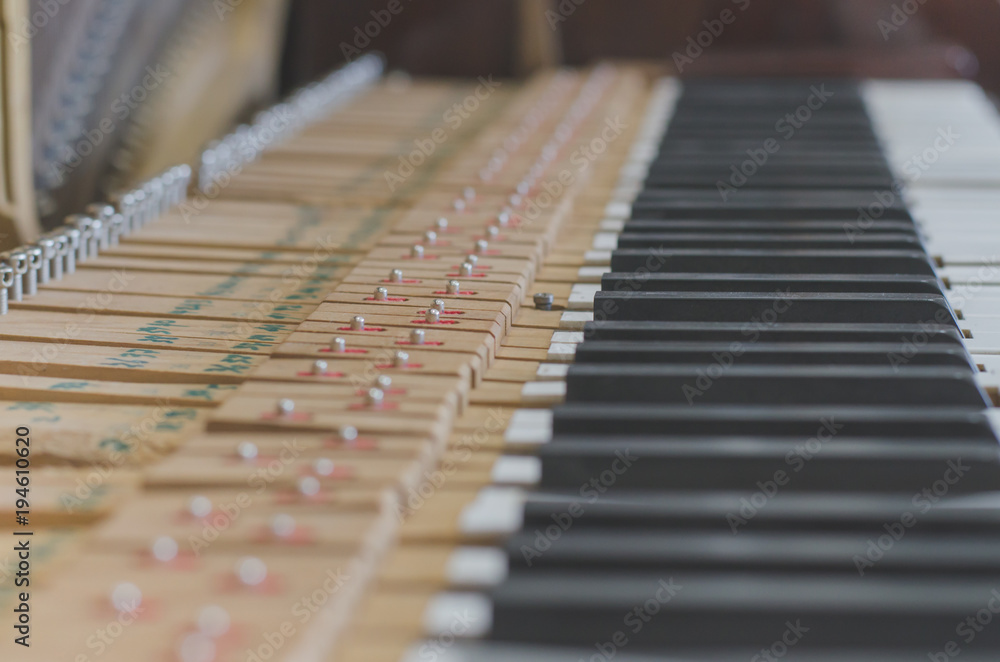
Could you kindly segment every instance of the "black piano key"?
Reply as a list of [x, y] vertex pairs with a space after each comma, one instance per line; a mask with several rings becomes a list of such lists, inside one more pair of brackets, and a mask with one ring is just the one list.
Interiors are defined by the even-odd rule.
[[[821, 188], [838, 189], [851, 188], [877, 190], [888, 189], [893, 185], [889, 178], [848, 175], [836, 178], [819, 177], [805, 173], [791, 175], [783, 176], [772, 175], [751, 177], [739, 186], [739, 190], [788, 190], [798, 188], [816, 189]], [[691, 173], [677, 176], [648, 178], [645, 183], [650, 190], [681, 189], [685, 190], [706, 189], [718, 191], [720, 183], [730, 183], [731, 172], [718, 172], [713, 174], [706, 173], [702, 174]]]
[[914, 343], [833, 343], [749, 342], [745, 337], [743, 341], [726, 342], [628, 341], [588, 340], [578, 346], [573, 362], [578, 365], [595, 364], [687, 364], [704, 368], [715, 365], [724, 368], [733, 364], [748, 365], [903, 366], [946, 366], [969, 370], [975, 369], [967, 352], [960, 346], [942, 344], [917, 347]]
[[[648, 627], [633, 627], [629, 649], [652, 649], [664, 654], [674, 647], [736, 645], [754, 646], [777, 639], [789, 624], [810, 628], [798, 634], [803, 648], [856, 647], [918, 647], [933, 651], [954, 638], [956, 625], [985, 607], [998, 576], [966, 577], [884, 576], [854, 577], [849, 582], [841, 575], [813, 574], [790, 578], [784, 573], [682, 573], [666, 578], [654, 573], [630, 573], [623, 569], [616, 573], [512, 572], [505, 582], [493, 590], [493, 637], [503, 640], [565, 645], [594, 637], [596, 633], [613, 633], [628, 625], [630, 612], [635, 624], [650, 623]], [[983, 628], [976, 637], [976, 647], [1000, 647], [1000, 628]]]
[[610, 267], [614, 272], [709, 273], [810, 274], [890, 274], [935, 276], [935, 271], [928, 256], [921, 251], [875, 250], [861, 252], [848, 250], [709, 249], [676, 249], [665, 247], [652, 249], [619, 249], [612, 252]]
[[566, 402], [687, 404], [692, 405], [718, 404], [775, 405], [928, 405], [986, 407], [990, 404], [978, 386], [970, 370], [949, 367], [899, 366], [828, 366], [720, 364], [713, 362], [705, 365], [653, 364], [575, 364], [570, 366], [566, 381]]
[[[623, 567], [638, 572], [680, 573], [693, 571], [786, 573], [793, 582], [795, 573], [838, 573], [852, 579], [860, 574], [854, 558], [865, 555], [872, 543], [873, 532], [757, 531], [749, 528], [735, 536], [730, 532], [625, 530], [576, 527], [562, 532], [557, 539], [540, 543], [539, 531], [526, 530], [514, 535], [506, 544], [509, 567], [520, 569], [553, 569], [580, 572], [612, 572]], [[904, 526], [905, 535], [893, 540], [891, 548], [870, 567], [863, 563], [861, 569], [867, 575], [902, 575], [975, 576], [985, 573], [992, 575], [1000, 574], [1000, 556], [994, 552], [1000, 544], [1000, 534], [928, 534]]]
[[707, 292], [610, 292], [598, 291], [594, 300], [595, 319], [622, 320], [747, 322], [755, 320], [770, 322], [779, 320], [790, 323], [919, 323], [958, 324], [944, 296], [927, 294], [837, 293], [765, 293], [753, 292], [731, 293]]
[[768, 407], [740, 405], [706, 405], [694, 407], [687, 404], [671, 405], [584, 403], [568, 402], [553, 408], [553, 430], [556, 435], [590, 434], [660, 436], [667, 433], [681, 436], [762, 435], [798, 436], [808, 440], [818, 434], [867, 437], [949, 438], [996, 438], [983, 408], [924, 406], [877, 407], [863, 406], [813, 406], [791, 405]]
[[[840, 221], [822, 220], [809, 221], [799, 220], [768, 221], [764, 220], [737, 220], [651, 219], [635, 218], [626, 221], [623, 226], [623, 233], [694, 232], [732, 232], [745, 234], [756, 233], [796, 232], [825, 233], [846, 235], [849, 227], [856, 226], [857, 218], [848, 218]], [[873, 220], [869, 226], [866, 222], [866, 232], [916, 234], [916, 228], [912, 222], [907, 220], [879, 221]]]
[[646, 491], [605, 493], [603, 484], [582, 486], [575, 491], [535, 492], [528, 497], [523, 510], [523, 530], [535, 532], [555, 524], [564, 530], [600, 530], [722, 533], [731, 536], [747, 532], [788, 532], [806, 535], [815, 533], [846, 532], [882, 536], [889, 529], [898, 532], [897, 523], [903, 523], [903, 527], [930, 536], [970, 535], [993, 536], [1000, 532], [1000, 502], [993, 493], [984, 495], [950, 495], [951, 487], [968, 477], [968, 466], [962, 458], [956, 458], [953, 465], [942, 471], [938, 478], [915, 494], [842, 492], [825, 493], [788, 491], [766, 484], [774, 474], [761, 477], [762, 485], [752, 492], [714, 492]]
[[873, 274], [861, 276], [845, 274], [735, 274], [713, 273], [688, 274], [678, 273], [648, 273], [637, 277], [635, 273], [623, 272], [607, 272], [602, 277], [601, 287], [603, 291], [614, 292], [646, 291], [651, 292], [690, 292], [701, 291], [724, 292], [772, 292], [779, 291], [804, 292], [909, 293], [942, 294], [942, 286], [938, 279], [930, 276], [911, 276], [887, 274]]
[[[688, 649], [672, 647], [667, 653], [644, 653], [617, 646], [612, 640], [580, 642], [573, 646], [542, 646], [493, 641], [457, 642], [448, 650], [448, 662], [523, 662], [527, 660], [538, 662], [604, 662], [608, 660], [598, 647], [609, 653], [614, 650], [614, 662], [746, 662], [762, 650], [770, 651], [777, 640], [760, 644], [751, 654], [747, 647], [729, 648], [707, 647]], [[918, 649], [849, 649], [809, 651], [797, 649], [787, 652], [781, 659], [788, 662], [925, 662], [929, 651]], [[963, 649], [961, 662], [995, 662], [995, 652]], [[434, 653], [437, 641], [418, 649], [429, 656]], [[937, 662], [946, 662], [946, 656]], [[764, 657], [759, 662], [766, 662]]]
[[964, 347], [961, 332], [952, 325], [922, 324], [817, 324], [803, 323], [793, 324], [778, 322], [772, 324], [756, 323], [619, 321], [605, 321], [586, 322], [583, 332], [585, 340], [682, 342], [765, 343], [903, 343], [909, 353], [929, 345], [948, 345], [960, 348]]
[[542, 464], [541, 489], [577, 491], [588, 485], [600, 485], [608, 496], [620, 491], [757, 491], [761, 484], [773, 482], [776, 489], [792, 492], [898, 492], [913, 496], [942, 477], [956, 460], [969, 469], [949, 491], [953, 495], [991, 489], [1000, 484], [1000, 454], [993, 440], [940, 439], [902, 442], [897, 439], [836, 438], [808, 443], [799, 437], [710, 437], [688, 438], [673, 436], [654, 438], [563, 436], [558, 436], [538, 451]]
[[617, 248], [621, 249], [664, 248], [709, 248], [805, 250], [893, 250], [914, 251], [923, 249], [917, 236], [904, 234], [884, 234], [869, 232], [859, 233], [855, 236], [828, 234], [793, 233], [773, 234], [696, 233], [667, 232], [663, 233], [623, 233], [619, 235]]

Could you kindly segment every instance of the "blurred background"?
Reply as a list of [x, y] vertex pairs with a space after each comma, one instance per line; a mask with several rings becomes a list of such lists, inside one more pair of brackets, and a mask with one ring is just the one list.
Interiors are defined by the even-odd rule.
[[[1000, 91], [1000, 3], [993, 0], [39, 0], [3, 0], [7, 53], [30, 53], [30, 93], [11, 88], [19, 78], [7, 70], [5, 100], [7, 115], [30, 114], [30, 185], [31, 210], [49, 227], [66, 215], [178, 162], [189, 162], [205, 144], [274, 99], [369, 51], [384, 52], [390, 68], [421, 76], [526, 76], [539, 67], [589, 64], [599, 59], [656, 60], [686, 76], [743, 75], [785, 75], [911, 77], [960, 77], [976, 80], [992, 92]], [[6, 151], [8, 173], [25, 169], [13, 141]], [[19, 98], [30, 98], [30, 106], [10, 107]]]
[[[931, 77], [968, 76], [995, 90], [1000, 88], [1000, 4], [995, 0], [629, 0], [524, 0], [400, 0], [405, 9], [372, 42], [370, 47], [386, 53], [391, 65], [421, 75], [476, 75], [486, 72], [510, 75], [523, 73], [521, 54], [533, 32], [524, 23], [543, 17], [542, 27], [555, 43], [554, 55], [561, 64], [584, 65], [599, 58], [668, 59], [714, 20], [727, 8], [737, 16], [684, 74], [689, 75], [815, 73]], [[355, 28], [373, 19], [371, 12], [386, 8], [387, 0], [293, 0], [282, 72], [286, 89], [307, 80], [343, 60], [339, 44], [355, 39]], [[898, 26], [892, 23], [895, 6], [907, 20]], [[896, 29], [879, 26], [882, 18]]]

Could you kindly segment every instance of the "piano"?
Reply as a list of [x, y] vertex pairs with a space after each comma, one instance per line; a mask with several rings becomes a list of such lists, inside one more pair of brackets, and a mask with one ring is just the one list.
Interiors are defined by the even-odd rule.
[[971, 661], [992, 662], [1000, 648], [1000, 463], [994, 406], [1000, 401], [999, 248], [993, 228], [1000, 161], [1000, 118], [986, 94], [970, 81], [827, 78], [678, 78], [620, 62], [545, 70], [524, 81], [414, 79], [386, 72], [383, 60], [370, 54], [295, 92], [207, 145], [196, 157], [91, 204], [34, 240], [4, 254], [0, 271], [0, 408], [3, 412], [6, 563], [0, 564], [0, 601], [7, 616], [3, 660], [239, 662], [504, 662]]

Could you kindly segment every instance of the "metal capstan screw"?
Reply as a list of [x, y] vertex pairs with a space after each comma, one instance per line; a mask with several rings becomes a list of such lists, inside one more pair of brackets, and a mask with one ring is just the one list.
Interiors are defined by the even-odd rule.
[[541, 310], [548, 311], [552, 309], [554, 301], [554, 295], [551, 293], [538, 293], [533, 295], [533, 301], [536, 309]]
[[5, 264], [0, 264], [0, 315], [5, 315], [8, 313], [9, 291], [13, 285], [14, 279], [14, 274], [13, 269]]
[[76, 259], [77, 251], [81, 243], [81, 234], [79, 230], [75, 228], [65, 228], [63, 234], [67, 240], [67, 251], [64, 256], [65, 257], [64, 274], [69, 275], [75, 273], [76, 265]]
[[55, 256], [51, 263], [52, 273], [52, 279], [58, 281], [62, 279], [64, 272], [65, 265], [71, 260], [72, 254], [71, 242], [69, 237], [64, 233], [59, 233], [52, 236], [55, 243]]
[[24, 292], [24, 278], [29, 270], [29, 257], [26, 253], [18, 249], [0, 255], [4, 261], [13, 271], [13, 281], [10, 293], [11, 298], [16, 302], [22, 301]]
[[39, 273], [39, 280], [41, 284], [47, 284], [51, 277], [51, 272], [52, 260], [57, 256], [57, 242], [53, 239], [49, 237], [43, 237], [38, 240], [37, 245], [41, 252], [41, 261]]
[[26, 277], [25, 288], [27, 296], [33, 296], [37, 294], [40, 271], [44, 263], [43, 256], [43, 250], [37, 246], [29, 246], [24, 250], [28, 257], [28, 271]]

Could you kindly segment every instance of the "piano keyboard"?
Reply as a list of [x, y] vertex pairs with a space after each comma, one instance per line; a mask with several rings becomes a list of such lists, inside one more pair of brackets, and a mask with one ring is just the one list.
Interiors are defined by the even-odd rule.
[[993, 659], [1000, 644], [1000, 631], [988, 627], [998, 610], [995, 519], [1000, 470], [991, 408], [996, 398], [997, 253], [988, 234], [1000, 145], [996, 113], [977, 88], [963, 83], [761, 81], [661, 82], [611, 204], [570, 296], [537, 382], [524, 387], [525, 400], [561, 399], [553, 409], [520, 409], [507, 432], [508, 452], [494, 467], [495, 486], [484, 489], [459, 519], [467, 544], [451, 554], [443, 573], [450, 588], [433, 596], [423, 614], [428, 637], [411, 648], [407, 662], [436, 657], [449, 662], [536, 660], [881, 660]]
[[[527, 81], [422, 81], [382, 75], [379, 61], [364, 57], [208, 146], [196, 168], [179, 167], [73, 221], [0, 267], [10, 310], [0, 318], [0, 405], [10, 426], [31, 429], [32, 660], [216, 662], [503, 662], [804, 660], [808, 662], [993, 660], [1000, 645], [995, 486], [1000, 480], [992, 406], [1000, 398], [997, 323], [1000, 252], [990, 227], [1000, 167], [1000, 121], [980, 89], [962, 82], [649, 80], [645, 72], [620, 65], [547, 72]], [[0, 554], [0, 605], [17, 607], [14, 565]]]

